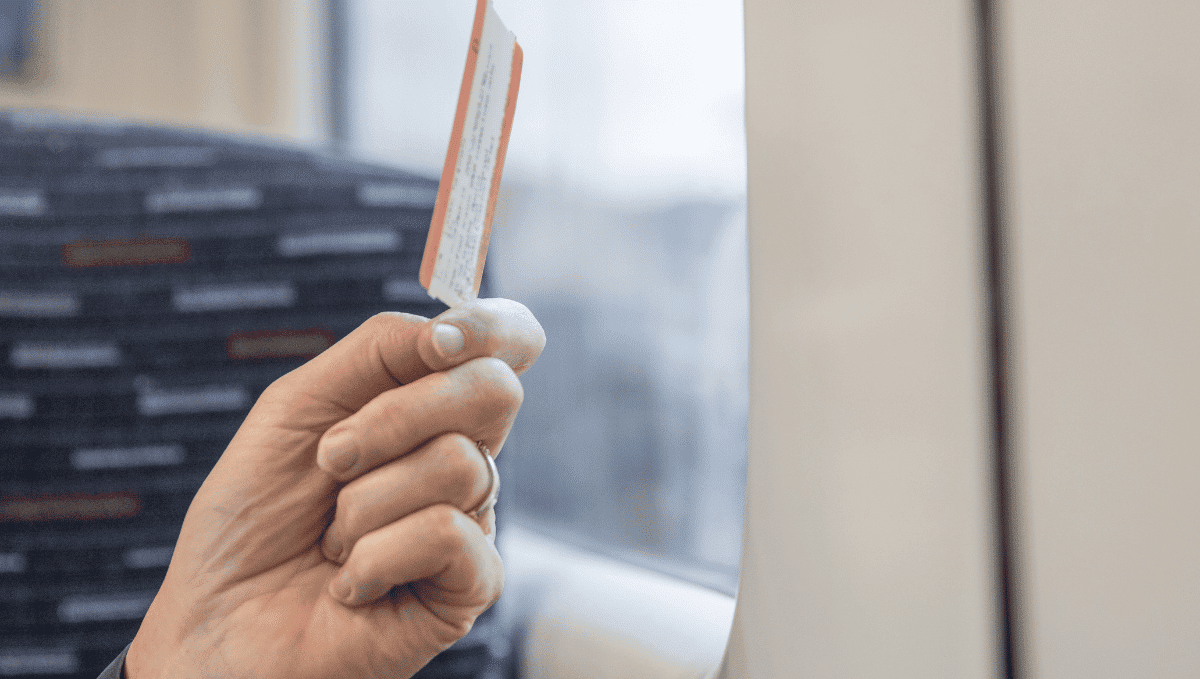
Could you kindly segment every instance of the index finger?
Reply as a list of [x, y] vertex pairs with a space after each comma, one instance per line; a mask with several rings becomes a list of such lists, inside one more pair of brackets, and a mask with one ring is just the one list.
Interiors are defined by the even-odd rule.
[[281, 378], [271, 388], [273, 399], [291, 413], [310, 405], [333, 406], [340, 412], [338, 419], [348, 416], [385, 391], [478, 358], [493, 357], [503, 360], [518, 374], [528, 369], [540, 354], [545, 342], [545, 335], [539, 323], [524, 305], [506, 299], [484, 299], [471, 302], [449, 310], [432, 319], [400, 312], [385, 312], [375, 315], [334, 345], [304, 365]]

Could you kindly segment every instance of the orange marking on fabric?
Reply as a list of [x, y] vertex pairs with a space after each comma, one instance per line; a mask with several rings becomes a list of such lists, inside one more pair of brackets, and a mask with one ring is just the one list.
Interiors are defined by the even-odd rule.
[[135, 492], [109, 492], [105, 493], [82, 493], [59, 495], [25, 496], [9, 496], [0, 498], [0, 523], [56, 521], [85, 521], [135, 517], [141, 510], [141, 496]]
[[74, 242], [62, 246], [61, 258], [64, 265], [76, 268], [99, 266], [128, 266], [173, 263], [182, 263], [190, 260], [190, 241], [184, 238], [152, 238], [140, 240], [119, 241]]
[[227, 340], [226, 351], [229, 358], [235, 360], [247, 360], [295, 357], [312, 357], [321, 353], [337, 340], [331, 332], [323, 327], [305, 330], [282, 330], [232, 334]]

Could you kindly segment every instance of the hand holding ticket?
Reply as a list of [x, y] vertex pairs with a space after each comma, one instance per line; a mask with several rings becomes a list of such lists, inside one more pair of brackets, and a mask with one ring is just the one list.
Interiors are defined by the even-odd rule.
[[[267, 387], [190, 504], [162, 585], [128, 650], [123, 676], [119, 660], [105, 677], [192, 679], [198, 677], [273, 679], [390, 679], [410, 676], [471, 629], [477, 617], [499, 597], [504, 581], [501, 559], [494, 546], [495, 512], [490, 503], [498, 478], [481, 450], [499, 451], [510, 432], [524, 393], [517, 377], [536, 361], [545, 343], [544, 332], [526, 308], [514, 301], [488, 299], [465, 304], [434, 319], [399, 313], [379, 313], [319, 355]], [[448, 355], [435, 343], [436, 326], [445, 323], [468, 329], [458, 350]]]
[[453, 307], [476, 298], [479, 289], [520, 79], [522, 51], [513, 34], [503, 24], [493, 9], [491, 0], [477, 0], [476, 13], [454, 123], [420, 271], [420, 281], [431, 296]]

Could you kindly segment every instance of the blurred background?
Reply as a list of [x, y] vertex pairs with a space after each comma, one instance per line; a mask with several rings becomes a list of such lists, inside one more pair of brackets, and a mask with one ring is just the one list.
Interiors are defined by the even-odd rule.
[[[745, 474], [748, 327], [746, 282], [744, 84], [740, 1], [693, 3], [667, 0], [648, 3], [621, 1], [582, 5], [551, 2], [495, 3], [527, 53], [489, 258], [494, 294], [520, 300], [534, 311], [550, 337], [546, 352], [526, 379], [527, 404], [503, 458], [510, 515], [561, 538], [623, 553], [664, 558], [658, 567], [683, 566], [729, 593], [736, 586]], [[438, 175], [456, 102], [462, 48], [470, 33], [472, 4], [357, 0], [347, 3], [345, 146], [351, 154]]]
[[[0, 489], [0, 602], [10, 613], [0, 653], [0, 676], [86, 676], [127, 641], [164, 570], [174, 530], [193, 491], [262, 387], [378, 310], [401, 308], [432, 316], [441, 309], [416, 287], [416, 268], [455, 109], [475, 3], [377, 0], [116, 0], [100, 3], [6, 0], [0, 4], [0, 104], [5, 140], [0, 195], [0, 322], [7, 363], [0, 391], [0, 436], [6, 476]], [[746, 469], [748, 327], [742, 6], [739, 1], [611, 0], [582, 4], [496, 1], [496, 9], [526, 51], [521, 87], [489, 253], [487, 294], [521, 300], [540, 319], [550, 340], [540, 362], [525, 376], [526, 404], [502, 456], [502, 522], [732, 594], [737, 587]], [[483, 676], [461, 664], [436, 676]]]
[[[719, 652], [735, 585], [739, 606], [729, 645], [731, 676], [1197, 677], [1200, 582], [1197, 439], [1200, 98], [1195, 71], [1200, 4], [1183, 0], [858, 0], [711, 1], [495, 2], [526, 50], [525, 69], [489, 258], [488, 291], [527, 303], [547, 327], [548, 350], [526, 378], [527, 402], [503, 456], [502, 535], [539, 535], [611, 558], [579, 566], [530, 626], [531, 677], [634, 676], [685, 646]], [[439, 312], [414, 282], [458, 90], [473, 3], [368, 0], [3, 0], [0, 11], [0, 451], [0, 676], [89, 676], [126, 643], [160, 579], [186, 503], [261, 387], [382, 308]], [[489, 616], [426, 676], [497, 676], [511, 671], [511, 629]], [[755, 349], [751, 474], [746, 469], [746, 149], [755, 181], [750, 223]], [[706, 616], [664, 581], [722, 594]], [[751, 495], [740, 585], [738, 550], [746, 478]], [[675, 577], [651, 581], [611, 565], [635, 563]], [[568, 561], [547, 549], [526, 551], [523, 563]], [[706, 637], [680, 622], [710, 623]]]

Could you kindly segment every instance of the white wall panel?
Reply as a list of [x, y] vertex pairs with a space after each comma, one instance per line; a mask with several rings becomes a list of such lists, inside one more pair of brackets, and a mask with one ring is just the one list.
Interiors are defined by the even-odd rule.
[[970, 4], [949, 0], [907, 2], [820, 0], [801, 2], [746, 0], [751, 302], [751, 394], [749, 486], [742, 583], [725, 671], [729, 677], [867, 677], [972, 679], [996, 675], [989, 458], [986, 416], [981, 233], [973, 28]]
[[1029, 676], [1059, 679], [1102, 677], [1200, 677], [1200, 500], [1200, 351], [1200, 78], [1199, 3], [1176, 0], [1010, 0], [1004, 37], [1007, 45], [1009, 199], [1018, 305], [1019, 411], [1025, 558], [1021, 581], [1025, 591]]

